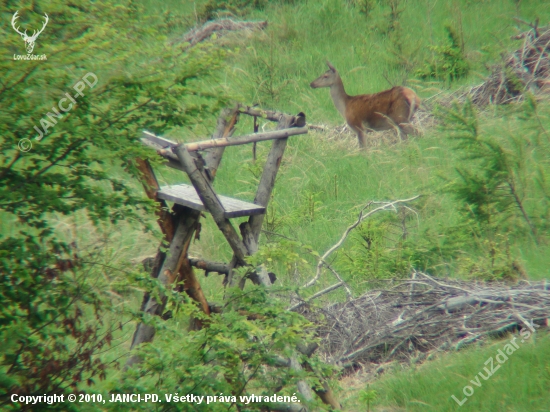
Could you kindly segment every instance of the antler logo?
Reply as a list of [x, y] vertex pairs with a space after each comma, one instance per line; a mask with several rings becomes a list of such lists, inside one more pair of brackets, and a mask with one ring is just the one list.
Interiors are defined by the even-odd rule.
[[16, 26], [16, 21], [19, 17], [18, 15], [18, 11], [16, 11], [11, 21], [13, 29], [22, 37], [26, 44], [27, 53], [31, 54], [33, 51], [37, 37], [42, 33], [46, 26], [49, 20], [48, 14], [45, 14], [45, 19], [44, 23], [42, 27], [39, 31], [33, 30], [33, 34], [31, 36], [27, 35], [27, 29], [23, 32], [20, 31], [19, 27]]

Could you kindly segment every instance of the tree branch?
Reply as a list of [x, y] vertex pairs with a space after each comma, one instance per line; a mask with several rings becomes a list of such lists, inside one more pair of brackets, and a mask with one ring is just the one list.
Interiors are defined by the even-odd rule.
[[[378, 212], [390, 209], [395, 209], [396, 204], [411, 202], [421, 197], [418, 195], [411, 198], [393, 201], [391, 202], [370, 202], [361, 210], [357, 221], [348, 227], [339, 241], [320, 257], [317, 265], [316, 274], [310, 281], [306, 283], [303, 287], [309, 287], [315, 284], [321, 276], [321, 270], [323, 265], [327, 265], [326, 260], [334, 251], [341, 247], [351, 231], [357, 227], [362, 221]], [[382, 203], [382, 205], [365, 214], [362, 213], [374, 203]]]
[[340, 282], [338, 283], [330, 286], [316, 293], [310, 297], [306, 300], [305, 300], [287, 308], [288, 311], [292, 311], [304, 305], [321, 296], [339, 288], [340, 287], [344, 285], [344, 282]]

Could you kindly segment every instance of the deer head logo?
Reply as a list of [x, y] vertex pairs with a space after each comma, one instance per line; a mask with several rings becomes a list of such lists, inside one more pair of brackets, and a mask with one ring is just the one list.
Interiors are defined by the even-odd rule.
[[27, 53], [31, 54], [33, 51], [37, 37], [42, 33], [46, 26], [49, 20], [48, 14], [45, 14], [45, 19], [44, 23], [42, 27], [39, 31], [33, 30], [33, 34], [31, 36], [27, 35], [27, 29], [23, 32], [20, 31], [19, 27], [16, 26], [16, 21], [19, 17], [18, 15], [18, 11], [16, 11], [11, 21], [13, 29], [23, 38], [24, 42], [25, 40]]

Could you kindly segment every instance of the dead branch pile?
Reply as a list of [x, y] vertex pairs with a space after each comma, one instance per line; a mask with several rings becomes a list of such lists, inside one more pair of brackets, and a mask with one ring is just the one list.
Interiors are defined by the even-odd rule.
[[220, 38], [230, 32], [247, 30], [245, 31], [264, 30], [267, 26], [267, 21], [248, 22], [246, 21], [236, 21], [229, 19], [219, 19], [221, 20], [210, 21], [199, 27], [193, 29], [188, 32], [181, 38], [176, 41], [176, 43], [190, 43], [186, 48], [190, 48], [199, 43], [209, 38], [212, 34], [216, 33]]
[[311, 320], [322, 325], [319, 330], [322, 341], [320, 352], [327, 362], [344, 366], [348, 370], [365, 363], [380, 363], [398, 360], [422, 359], [434, 352], [452, 349], [456, 350], [467, 344], [489, 337], [496, 337], [508, 332], [528, 327], [548, 326], [550, 315], [550, 282], [522, 282], [512, 286], [501, 283], [485, 283], [433, 278], [425, 274], [415, 272], [412, 279], [395, 281], [397, 285], [383, 290], [374, 290], [356, 299], [328, 306], [320, 311], [325, 316], [322, 322], [318, 310], [311, 311], [303, 307], [299, 310]]
[[536, 24], [530, 30], [513, 37], [515, 39], [523, 39], [523, 45], [504, 59], [504, 64], [494, 68], [492, 73], [488, 79], [480, 85], [473, 87], [469, 92], [473, 102], [480, 105], [493, 104], [503, 104], [521, 100], [523, 91], [528, 90], [535, 94], [542, 92], [550, 92], [550, 26], [538, 28]]

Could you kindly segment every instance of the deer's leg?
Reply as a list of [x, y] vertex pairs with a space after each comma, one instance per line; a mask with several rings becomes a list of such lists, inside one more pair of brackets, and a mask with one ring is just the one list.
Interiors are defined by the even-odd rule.
[[400, 130], [405, 137], [408, 137], [409, 134], [413, 134], [413, 136], [416, 132], [414, 127], [409, 123], [401, 123], [398, 125]]
[[367, 139], [366, 138], [366, 133], [362, 130], [363, 129], [355, 124], [349, 123], [348, 124], [353, 131], [357, 134], [359, 146], [362, 148], [365, 148]]
[[397, 127], [400, 139], [407, 138], [410, 133], [414, 130], [409, 123], [412, 116], [412, 111], [408, 101], [404, 99], [395, 103], [392, 109], [393, 109], [391, 113], [389, 113], [389, 117], [394, 121], [394, 125]]
[[359, 130], [358, 135], [358, 139], [359, 145], [362, 149], [366, 148], [367, 137], [365, 132], [361, 130]]

